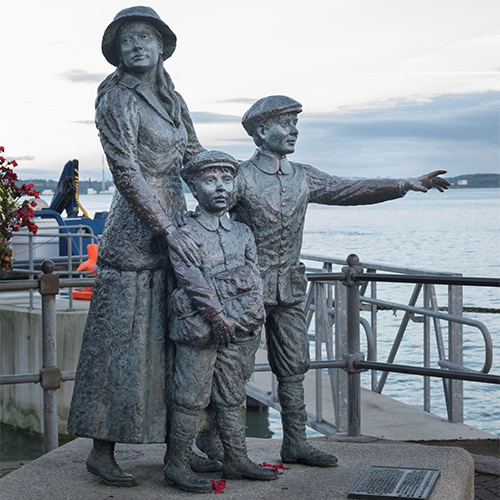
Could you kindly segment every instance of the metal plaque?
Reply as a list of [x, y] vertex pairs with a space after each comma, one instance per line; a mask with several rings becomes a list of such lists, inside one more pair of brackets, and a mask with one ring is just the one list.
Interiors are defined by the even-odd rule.
[[387, 499], [412, 500], [418, 499], [423, 500], [428, 499], [437, 479], [441, 471], [434, 469], [386, 467], [372, 466], [365, 473], [356, 484], [351, 492], [349, 493], [348, 498], [361, 499], [376, 499], [380, 500]]

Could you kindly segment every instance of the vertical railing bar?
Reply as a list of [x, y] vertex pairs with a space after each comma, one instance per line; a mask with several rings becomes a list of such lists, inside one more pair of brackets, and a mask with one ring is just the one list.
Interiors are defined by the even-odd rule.
[[352, 281], [351, 275], [362, 270], [358, 267], [359, 259], [356, 255], [352, 254], [347, 257], [348, 267], [343, 268], [346, 277], [345, 282], [347, 298], [347, 334], [348, 352], [347, 356], [348, 366], [347, 370], [348, 376], [348, 436], [353, 437], [361, 436], [361, 400], [360, 371], [355, 369], [353, 365], [354, 360], [360, 358], [360, 290], [359, 285]]
[[[319, 283], [315, 283], [315, 302], [316, 306], [315, 319], [315, 357], [316, 361], [321, 361], [322, 357], [322, 343], [325, 335], [324, 328], [324, 319], [326, 304], [326, 298], [324, 292], [325, 285]], [[315, 395], [316, 419], [319, 423], [323, 421], [322, 400], [322, 370], [315, 370]]]
[[[445, 349], [440, 318], [433, 318], [434, 330], [435, 330], [436, 342], [438, 353], [438, 358], [442, 360], [446, 359], [446, 349]], [[443, 378], [442, 380], [444, 397], [447, 410], [448, 418], [450, 421], [451, 417], [450, 383], [449, 385], [450, 380]], [[430, 306], [432, 310], [438, 311], [439, 309], [438, 305], [435, 285], [430, 285]]]
[[[325, 345], [327, 357], [328, 360], [335, 360], [333, 348], [332, 327], [330, 321], [330, 316], [327, 312], [331, 305], [328, 302], [332, 301], [331, 295], [326, 294], [325, 301], [326, 309], [322, 309], [321, 314], [321, 322], [323, 330], [323, 338]], [[337, 370], [329, 367], [328, 372], [331, 393], [334, 395], [336, 391], [336, 379], [335, 375]], [[325, 285], [330, 289], [331, 289], [331, 285]]]
[[[336, 359], [343, 359], [347, 352], [347, 335], [346, 312], [346, 288], [341, 282], [335, 282], [335, 353]], [[333, 396], [333, 400], [335, 413], [335, 423], [337, 432], [347, 432], [348, 425], [347, 414], [347, 400], [348, 396], [347, 381], [347, 373], [343, 370], [335, 370], [335, 392]]]
[[[33, 279], [34, 275], [34, 262], [33, 235], [32, 233], [28, 233], [28, 249], [29, 271], [29, 279]], [[29, 291], [29, 310], [34, 309], [34, 290], [30, 288]]]
[[[377, 314], [378, 308], [376, 304], [371, 304], [370, 311], [370, 321], [373, 334], [374, 342], [374, 348], [373, 352], [374, 356], [374, 361], [377, 361], [378, 356], [377, 327]], [[374, 391], [376, 390], [377, 382], [377, 378], [378, 374], [376, 370], [371, 370], [371, 390]], [[377, 297], [377, 282], [371, 282], [371, 297], [376, 300]], [[377, 269], [369, 269], [366, 271], [376, 273]]]
[[[449, 322], [448, 330], [449, 336], [448, 343], [449, 361], [459, 365], [463, 365], [463, 325], [456, 322]], [[463, 380], [450, 380], [451, 416], [450, 422], [455, 423], [463, 423]], [[451, 315], [463, 316], [463, 291], [462, 286], [450, 285], [448, 288], [448, 310]]]
[[[68, 257], [68, 274], [71, 279], [73, 277], [72, 258], [72, 252], [73, 250], [72, 245], [73, 241], [71, 232], [69, 232], [68, 235], [67, 239], [68, 243], [67, 245]], [[72, 287], [68, 288], [68, 310], [71, 311], [73, 310], [73, 302]]]
[[306, 315], [306, 331], [308, 331], [312, 322], [312, 318], [314, 314], [312, 306], [314, 302], [314, 283], [308, 283], [308, 291], [306, 297], [305, 305], [304, 307], [304, 311]]
[[[393, 362], [400, 346], [403, 337], [409, 322], [411, 315], [411, 313], [407, 311], [404, 315], [389, 355], [386, 362], [391, 363]], [[410, 307], [415, 305], [422, 287], [422, 284], [417, 284], [414, 289], [411, 297], [409, 303]], [[382, 391], [388, 376], [388, 372], [383, 372], [379, 380], [377, 385], [376, 392], [381, 393]]]
[[39, 291], [42, 297], [42, 355], [41, 386], [43, 390], [43, 419], [44, 453], [47, 453], [58, 447], [58, 413], [57, 409], [58, 399], [57, 390], [60, 386], [60, 376], [59, 379], [59, 386], [54, 380], [46, 381], [46, 375], [48, 371], [56, 369], [57, 363], [56, 318], [56, 295], [59, 291], [59, 278], [53, 274], [55, 267], [53, 262], [45, 260], [42, 264], [42, 268], [43, 274], [40, 279], [39, 286]]
[[79, 264], [82, 264], [83, 262], [83, 234], [85, 234], [85, 231], [83, 227], [82, 227], [78, 229], [79, 237], [78, 241], [79, 245]]
[[[423, 353], [423, 363], [426, 368], [430, 367], [430, 316], [425, 315], [423, 319], [423, 342], [424, 346]], [[423, 380], [424, 394], [423, 399], [424, 411], [430, 412], [430, 377], [424, 375]], [[430, 300], [429, 297], [429, 285], [425, 284], [423, 288], [423, 305], [424, 309], [429, 309]]]
[[[335, 314], [329, 314], [328, 311], [332, 310], [334, 306], [334, 284], [328, 284], [326, 287], [326, 305], [324, 321], [325, 327], [325, 333], [324, 338], [327, 357], [328, 360], [334, 360], [333, 337], [333, 327], [335, 323]], [[332, 396], [332, 400], [335, 409], [335, 399], [334, 395], [336, 394], [337, 380], [336, 375], [338, 370], [330, 368], [328, 370], [328, 374], [330, 385], [330, 389]], [[333, 272], [333, 263], [324, 263], [325, 272]]]

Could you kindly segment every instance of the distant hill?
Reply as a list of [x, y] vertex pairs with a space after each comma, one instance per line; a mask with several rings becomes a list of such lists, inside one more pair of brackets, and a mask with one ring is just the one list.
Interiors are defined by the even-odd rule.
[[500, 174], [488, 173], [490, 174], [467, 174], [455, 177], [445, 177], [451, 184], [451, 188], [487, 188], [500, 187]]
[[[490, 174], [469, 174], [453, 177], [445, 177], [451, 184], [451, 188], [496, 188], [500, 187], [500, 174], [488, 173]], [[36, 189], [42, 192], [46, 190], [54, 191], [59, 181], [42, 179], [23, 179], [21, 182], [34, 184]], [[79, 184], [79, 190], [81, 194], [87, 193], [87, 189], [90, 188], [98, 192], [102, 190], [102, 181], [80, 179]], [[109, 180], [105, 180], [105, 189], [109, 189], [114, 183]], [[188, 188], [183, 181], [183, 186], [184, 192], [190, 192]]]
[[[22, 179], [21, 182], [24, 183], [30, 183], [34, 184], [36, 191], [37, 189], [41, 193], [45, 190], [49, 191], [53, 191], [57, 188], [58, 181], [50, 179]], [[102, 181], [87, 179], [79, 179], [79, 190], [80, 194], [86, 194], [88, 189], [92, 189], [97, 192], [103, 190], [103, 186]], [[105, 190], [109, 188], [114, 185], [112, 181], [106, 179], [105, 184]]]

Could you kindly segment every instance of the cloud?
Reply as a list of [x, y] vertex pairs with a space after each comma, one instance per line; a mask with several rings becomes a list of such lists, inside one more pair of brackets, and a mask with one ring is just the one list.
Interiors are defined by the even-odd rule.
[[258, 98], [245, 98], [241, 97], [237, 98], [234, 98], [217, 101], [222, 103], [241, 104], [246, 104], [250, 106], [251, 105], [258, 100], [256, 99]]
[[74, 120], [73, 123], [85, 125], [88, 125], [95, 126], [95, 121], [93, 120]]
[[211, 112], [191, 112], [191, 116], [194, 123], [201, 123], [205, 124], [210, 123], [226, 123], [239, 122], [241, 118], [235, 115], [230, 115], [222, 114]]
[[304, 113], [300, 116], [299, 127], [300, 133], [294, 160], [309, 163], [333, 173], [344, 176], [373, 176], [375, 172], [382, 176], [403, 176], [421, 173], [427, 170], [441, 168], [449, 171], [450, 175], [485, 172], [498, 172], [499, 159], [500, 121], [498, 111], [500, 92], [487, 92], [474, 94], [441, 95], [420, 103], [407, 101], [393, 102], [388, 106], [357, 110], [351, 109], [336, 113]]
[[500, 135], [500, 123], [498, 109], [500, 102], [500, 92], [489, 92], [478, 94], [456, 95], [443, 95], [424, 103], [412, 103], [404, 102], [389, 108], [354, 111], [341, 115], [333, 113], [325, 114], [320, 113], [305, 115], [303, 119], [304, 127], [317, 129], [318, 128], [332, 137], [343, 138], [364, 138], [370, 140], [384, 138], [409, 138], [439, 141], [446, 140], [487, 142], [498, 146]]
[[73, 83], [100, 83], [107, 75], [103, 73], [93, 73], [82, 70], [71, 70], [66, 72], [59, 75], [60, 77]]
[[11, 159], [16, 161], [17, 162], [31, 161], [35, 161], [35, 156], [33, 155], [22, 155], [24, 156], [20, 156], [12, 157]]

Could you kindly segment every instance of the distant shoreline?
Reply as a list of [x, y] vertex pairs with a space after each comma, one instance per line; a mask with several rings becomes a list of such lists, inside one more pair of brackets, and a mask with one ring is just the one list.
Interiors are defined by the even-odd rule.
[[[450, 188], [456, 189], [479, 188], [500, 188], [500, 174], [490, 173], [485, 174], [468, 174], [452, 177], [444, 176], [451, 184]], [[90, 179], [86, 180], [79, 179], [79, 194], [99, 194], [103, 191], [105, 192], [101, 194], [109, 194], [110, 189], [114, 186], [113, 182], [108, 180], [104, 182]], [[58, 181], [50, 179], [22, 179], [21, 182], [34, 184], [36, 190], [40, 191], [41, 193], [45, 190], [53, 192], [57, 189]], [[184, 191], [189, 192], [187, 186], [184, 186]], [[86, 192], [90, 189], [91, 193]]]

